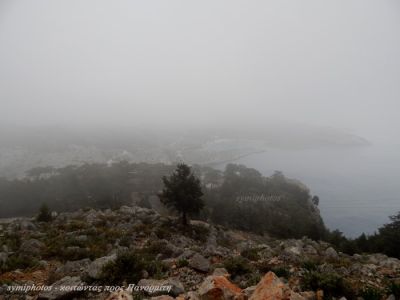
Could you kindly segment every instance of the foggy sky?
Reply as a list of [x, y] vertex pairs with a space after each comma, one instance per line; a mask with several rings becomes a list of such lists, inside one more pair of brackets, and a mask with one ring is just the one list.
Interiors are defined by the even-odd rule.
[[199, 1], [150, 1], [0, 0], [0, 122], [10, 124], [42, 125], [67, 124], [87, 125], [106, 124], [112, 126], [142, 123], [160, 126], [171, 123], [184, 124], [198, 124], [261, 120], [278, 120], [344, 128], [370, 139], [378, 136], [396, 137], [400, 127], [399, 115], [400, 101], [400, 4], [397, 0], [351, 0]]

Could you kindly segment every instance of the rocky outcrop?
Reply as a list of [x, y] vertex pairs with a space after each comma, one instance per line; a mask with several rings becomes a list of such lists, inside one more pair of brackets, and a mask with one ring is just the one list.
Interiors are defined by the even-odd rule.
[[294, 292], [285, 284], [272, 272], [268, 272], [262, 279], [258, 284], [255, 289], [250, 298], [250, 300], [305, 300], [305, 298], [299, 294]]
[[232, 300], [236, 299], [239, 300], [246, 299], [246, 296], [239, 287], [230, 282], [225, 276], [208, 276], [205, 280], [201, 285], [198, 291], [199, 298], [202, 300]]
[[[360, 296], [363, 290], [371, 289], [382, 293], [386, 299], [390, 296], [392, 284], [400, 285], [400, 260], [380, 254], [362, 255], [356, 254], [351, 256], [337, 251], [330, 244], [305, 238], [301, 239], [278, 240], [273, 238], [211, 225], [204, 222], [191, 222], [192, 230], [182, 230], [176, 218], [161, 216], [151, 209], [124, 206], [116, 210], [83, 210], [61, 213], [52, 221], [51, 226], [29, 219], [17, 219], [0, 226], [0, 282], [5, 283], [0, 289], [0, 294], [6, 293], [8, 285], [52, 284], [56, 285], [78, 285], [85, 281], [92, 285], [103, 284], [112, 279], [122, 284], [135, 284], [147, 286], [171, 286], [171, 291], [144, 294], [145, 299], [169, 300], [173, 297], [180, 300], [247, 299], [322, 300], [323, 292], [328, 298], [330, 286], [341, 285], [337, 278], [352, 289], [353, 294]], [[63, 294], [53, 290], [40, 293], [41, 299], [57, 299], [61, 297], [74, 297], [81, 299], [103, 300], [110, 296], [107, 292], [88, 292], [81, 295], [72, 292]], [[129, 262], [129, 268], [119, 264], [115, 270], [122, 274], [108, 274], [109, 278], [104, 278], [103, 266], [116, 260], [118, 253], [136, 253], [138, 261]], [[143, 279], [133, 283], [132, 277], [130, 267]], [[124, 293], [114, 293], [110, 299], [125, 299]], [[337, 289], [337, 299], [346, 296], [342, 290]], [[28, 297], [37, 297], [38, 293], [30, 292]], [[136, 270], [144, 261], [147, 262], [142, 269]], [[21, 240], [16, 243], [15, 236], [19, 236]]]

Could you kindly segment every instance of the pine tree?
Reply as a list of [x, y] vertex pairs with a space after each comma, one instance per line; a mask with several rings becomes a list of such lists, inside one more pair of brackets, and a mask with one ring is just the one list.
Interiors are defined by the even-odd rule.
[[201, 189], [200, 181], [193, 173], [188, 165], [184, 164], [179, 164], [171, 176], [162, 178], [164, 185], [162, 192], [159, 196], [162, 203], [167, 206], [173, 208], [181, 214], [183, 226], [188, 224], [188, 215], [199, 213], [204, 206], [204, 203], [202, 199], [203, 193]]

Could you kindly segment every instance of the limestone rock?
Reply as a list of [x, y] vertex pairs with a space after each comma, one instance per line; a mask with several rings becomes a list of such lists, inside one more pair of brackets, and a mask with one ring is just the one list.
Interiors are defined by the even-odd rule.
[[210, 268], [210, 264], [209, 260], [205, 258], [201, 255], [197, 253], [189, 260], [189, 266], [195, 270], [203, 272], [208, 272]]
[[338, 258], [338, 254], [335, 249], [334, 249], [331, 247], [329, 247], [329, 248], [325, 250], [325, 256], [329, 257], [330, 258]]
[[92, 278], [95, 279], [99, 279], [100, 277], [103, 266], [110, 262], [115, 260], [116, 259], [116, 255], [114, 253], [113, 255], [102, 257], [95, 260], [88, 266], [87, 271], [87, 275]]
[[199, 288], [198, 292], [201, 300], [215, 300], [246, 299], [245, 295], [240, 288], [232, 283], [224, 276], [208, 276], [204, 281]]
[[272, 272], [268, 272], [257, 285], [254, 292], [250, 298], [250, 300], [305, 300], [305, 298], [299, 294], [294, 292], [285, 284]]

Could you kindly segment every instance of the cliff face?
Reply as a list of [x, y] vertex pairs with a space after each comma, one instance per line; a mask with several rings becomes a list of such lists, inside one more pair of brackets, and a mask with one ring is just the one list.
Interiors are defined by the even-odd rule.
[[[200, 221], [192, 221], [189, 227], [183, 229], [174, 217], [162, 216], [151, 209], [124, 206], [116, 210], [81, 210], [70, 213], [61, 213], [48, 223], [39, 223], [31, 219], [17, 219], [2, 223], [0, 227], [1, 244], [0, 261], [1, 270], [0, 281], [0, 299], [50, 299], [126, 299], [134, 298], [181, 299], [314, 299], [347, 298], [382, 299], [392, 294], [398, 296], [400, 283], [400, 261], [380, 254], [350, 256], [336, 251], [331, 245], [306, 238], [283, 240], [213, 225]], [[16, 287], [21, 285], [30, 286], [34, 285], [53, 286], [46, 291], [17, 291]], [[103, 288], [112, 285], [124, 286], [126, 290], [115, 293]], [[87, 286], [79, 290], [60, 289], [61, 286]], [[98, 288], [90, 291], [88, 286]]]

